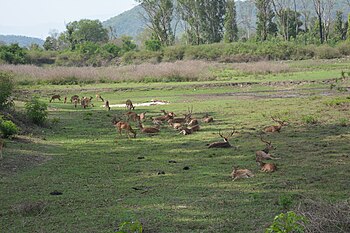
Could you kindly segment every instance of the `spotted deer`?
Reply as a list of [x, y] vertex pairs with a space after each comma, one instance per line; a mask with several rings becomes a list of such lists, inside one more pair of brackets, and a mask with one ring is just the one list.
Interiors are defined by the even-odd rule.
[[273, 156], [269, 153], [271, 149], [272, 150], [274, 150], [277, 148], [272, 145], [271, 141], [264, 140], [260, 134], [260, 140], [266, 144], [266, 147], [262, 150], [256, 151], [256, 160], [258, 161], [274, 159], [280, 159]]
[[127, 100], [126, 101], [126, 108], [130, 110], [134, 110], [135, 108], [131, 100], [129, 99]]
[[143, 127], [142, 123], [139, 121], [139, 126], [142, 133], [149, 134], [155, 134], [160, 132], [161, 131], [157, 128], [155, 127]]
[[229, 143], [228, 139], [233, 136], [233, 135], [235, 132], [233, 129], [232, 131], [229, 135], [225, 136], [222, 134], [220, 130], [219, 131], [219, 136], [225, 141], [221, 142], [215, 142], [208, 144], [207, 143], [208, 148], [230, 148], [233, 146]]
[[122, 130], [125, 130], [126, 134], [128, 137], [129, 139], [130, 137], [130, 133], [134, 134], [133, 135], [133, 138], [136, 138], [136, 131], [132, 129], [132, 128], [129, 123], [122, 121], [121, 120], [116, 118], [115, 116], [112, 121], [112, 122], [118, 131], [121, 137], [122, 135]]
[[277, 168], [276, 164], [272, 163], [265, 163], [261, 161], [257, 161], [258, 166], [260, 166], [260, 171], [265, 172], [274, 172], [278, 169]]
[[51, 103], [53, 100], [58, 99], [60, 101], [61, 101], [60, 97], [62, 96], [59, 95], [52, 95], [52, 96], [49, 102]]
[[213, 117], [209, 116], [209, 115], [207, 112], [204, 117], [202, 119], [203, 122], [206, 123], [210, 123], [214, 121]]
[[265, 127], [263, 130], [263, 132], [268, 133], [272, 133], [277, 132], [279, 133], [283, 126], [285, 126], [289, 124], [285, 121], [283, 121], [273, 118], [275, 117], [271, 117], [273, 121], [277, 122], [280, 125], [276, 125]]
[[233, 172], [232, 170], [231, 176], [233, 180], [234, 181], [238, 179], [247, 178], [255, 177], [254, 176], [254, 175], [250, 170], [246, 169], [238, 169], [237, 167], [233, 167]]
[[196, 125], [189, 128], [185, 127], [180, 128], [181, 130], [180, 129], [180, 134], [187, 135], [192, 134], [192, 133], [200, 130], [200, 126], [198, 125]]

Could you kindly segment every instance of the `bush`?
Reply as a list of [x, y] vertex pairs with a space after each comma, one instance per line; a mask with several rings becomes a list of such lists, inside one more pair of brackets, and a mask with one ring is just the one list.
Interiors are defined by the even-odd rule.
[[19, 131], [18, 127], [10, 120], [5, 120], [0, 117], [0, 130], [4, 137], [7, 138], [11, 137], [13, 135], [18, 133]]
[[350, 54], [350, 43], [348, 42], [344, 42], [340, 43], [337, 47], [340, 53], [341, 54], [347, 56], [349, 56]]
[[4, 72], [0, 72], [0, 110], [3, 109], [11, 104], [12, 104], [10, 100], [9, 102], [9, 97], [11, 96], [14, 85], [12, 81], [12, 78], [10, 74]]
[[48, 114], [47, 109], [47, 104], [41, 101], [36, 97], [33, 97], [31, 101], [26, 103], [25, 106], [25, 108], [27, 112], [28, 117], [33, 121], [33, 123], [40, 125], [44, 123], [46, 119]]
[[145, 46], [146, 50], [153, 51], [159, 51], [161, 48], [161, 42], [158, 40], [148, 40], [146, 41], [145, 42]]
[[316, 50], [316, 57], [320, 59], [330, 59], [337, 58], [341, 57], [341, 55], [339, 51], [335, 48], [331, 47], [328, 45], [322, 45], [324, 46], [317, 47]]
[[304, 232], [305, 227], [302, 224], [306, 222], [306, 218], [300, 215], [297, 215], [294, 211], [290, 211], [286, 213], [282, 213], [274, 218], [274, 220], [272, 224], [269, 228], [266, 229], [266, 233], [274, 233], [274, 232], [279, 233], [283, 233], [296, 232], [294, 233], [300, 232], [298, 233]]

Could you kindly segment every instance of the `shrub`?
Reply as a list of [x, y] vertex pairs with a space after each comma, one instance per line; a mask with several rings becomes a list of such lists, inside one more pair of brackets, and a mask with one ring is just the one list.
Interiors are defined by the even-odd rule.
[[306, 218], [300, 215], [297, 215], [294, 211], [290, 211], [286, 213], [282, 213], [274, 218], [274, 220], [271, 226], [267, 228], [265, 232], [268, 233], [275, 233], [273, 232], [280, 233], [285, 233], [294, 232], [299, 233], [304, 232], [305, 227], [302, 224], [306, 222]]
[[328, 45], [322, 45], [324, 46], [317, 47], [316, 50], [316, 57], [320, 59], [330, 59], [337, 58], [341, 57], [340, 52], [335, 48], [331, 47]]
[[10, 74], [9, 73], [1, 72], [0, 73], [0, 110], [10, 105], [12, 103], [9, 101], [9, 97], [11, 96], [14, 85], [12, 81], [12, 78]]
[[153, 51], [159, 51], [161, 48], [161, 42], [158, 40], [148, 40], [146, 41], [145, 42], [145, 46], [146, 50]]
[[341, 42], [343, 43], [339, 43], [338, 47], [337, 45], [338, 50], [340, 53], [341, 54], [347, 56], [349, 56], [350, 54], [350, 43], [348, 42]]
[[33, 121], [33, 123], [40, 125], [44, 123], [46, 119], [48, 114], [47, 109], [47, 104], [39, 100], [38, 97], [33, 97], [31, 101], [26, 103], [25, 106], [25, 108], [27, 112], [28, 117]]
[[10, 120], [4, 120], [1, 116], [0, 119], [0, 130], [5, 138], [8, 138], [15, 134], [17, 134], [19, 131], [18, 127]]
[[120, 224], [116, 233], [142, 233], [143, 229], [142, 225], [139, 221], [131, 222], [127, 221]]

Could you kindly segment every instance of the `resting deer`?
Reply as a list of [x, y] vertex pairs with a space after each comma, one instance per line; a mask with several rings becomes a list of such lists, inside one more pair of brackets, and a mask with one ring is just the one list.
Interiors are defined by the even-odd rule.
[[130, 112], [126, 112], [125, 114], [127, 117], [127, 121], [131, 120], [130, 119], [135, 122], [138, 121], [140, 121], [140, 119], [139, 115], [135, 112], [134, 112], [128, 111]]
[[127, 109], [132, 110], [136, 109], [135, 108], [131, 100], [129, 99], [127, 100], [126, 101], [126, 105]]
[[233, 135], [235, 132], [233, 129], [232, 132], [227, 136], [226, 137], [222, 135], [221, 131], [219, 129], [219, 136], [225, 141], [221, 142], [215, 142], [208, 144], [207, 143], [209, 149], [210, 148], [229, 148], [233, 146], [229, 143], [228, 139], [233, 136]]
[[161, 131], [157, 128], [155, 127], [148, 127], [144, 128], [141, 122], [139, 122], [139, 126], [142, 133], [151, 134], [155, 134], [160, 132]]
[[283, 126], [289, 125], [287, 123], [287, 122], [276, 119], [273, 117], [271, 117], [273, 121], [277, 122], [278, 124], [279, 122], [279, 125], [275, 125], [266, 127], [262, 130], [266, 133], [270, 133], [277, 132], [279, 133]]
[[180, 130], [180, 134], [187, 135], [192, 134], [192, 133], [200, 130], [200, 126], [199, 125], [195, 125], [195, 126], [189, 128], [185, 127], [184, 127]]
[[277, 170], [277, 166], [275, 164], [271, 163], [265, 163], [259, 160], [256, 161], [259, 166], [260, 166], [260, 170], [263, 172], [273, 172]]
[[99, 98], [103, 103], [104, 101], [104, 100], [100, 94], [96, 94], [96, 100], [97, 102]]
[[191, 126], [199, 125], [199, 123], [197, 119], [189, 119], [187, 123], [187, 125], [193, 127]]
[[254, 175], [250, 170], [246, 169], [237, 169], [238, 168], [234, 167], [232, 172], [231, 175], [231, 176], [234, 182], [237, 179], [245, 178], [249, 178], [254, 177]]
[[3, 157], [2, 150], [3, 152], [4, 142], [1, 138], [0, 141], [0, 159], [1, 161]]
[[256, 159], [260, 161], [263, 160], [275, 159], [279, 159], [280, 158], [276, 158], [270, 154], [269, 155], [270, 150], [272, 150], [276, 149], [272, 144], [270, 141], [267, 141], [263, 139], [261, 135], [260, 136], [261, 141], [265, 143], [266, 145], [265, 149], [258, 151], [256, 151]]
[[109, 112], [111, 108], [110, 107], [109, 101], [107, 99], [105, 102], [105, 108], [109, 109], [108, 110]]
[[206, 123], [210, 123], [214, 121], [213, 117], [210, 117], [208, 113], [206, 113], [204, 117], [202, 119], [203, 122]]
[[169, 125], [175, 129], [179, 129], [183, 127], [181, 123], [169, 123]]
[[186, 123], [190, 122], [192, 118], [191, 119], [192, 114], [193, 106], [190, 110], [190, 108], [188, 108], [188, 114], [184, 114], [184, 117], [180, 118], [181, 117], [176, 118], [172, 118], [169, 120], [168, 121], [169, 124], [174, 123]]
[[122, 135], [122, 130], [125, 130], [126, 132], [126, 136], [127, 134], [128, 138], [130, 138], [130, 134], [128, 133], [132, 133], [134, 138], [136, 138], [136, 131], [133, 130], [129, 124], [129, 123], [119, 120], [120, 121], [118, 121], [115, 116], [112, 121], [113, 123], [117, 129], [120, 135]]
[[60, 96], [61, 95], [53, 95], [50, 100], [49, 102], [51, 102], [56, 99], [59, 99], [57, 100], [61, 101]]
[[146, 120], [146, 112], [143, 112], [139, 114], [139, 121], [143, 122], [144, 121]]
[[153, 120], [160, 121], [167, 121], [171, 119], [173, 119], [174, 115], [172, 112], [168, 112], [167, 115], [160, 116], [156, 117], [152, 117]]

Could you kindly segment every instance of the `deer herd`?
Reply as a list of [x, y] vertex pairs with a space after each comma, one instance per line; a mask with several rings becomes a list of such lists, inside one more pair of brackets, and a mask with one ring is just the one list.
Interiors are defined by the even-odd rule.
[[[131, 137], [136, 138], [137, 132], [132, 128], [131, 123], [132, 121], [137, 126], [142, 134], [151, 135], [157, 135], [166, 125], [178, 131], [179, 134], [188, 135], [201, 130], [200, 122], [208, 124], [214, 122], [214, 118], [207, 113], [200, 119], [193, 117], [193, 107], [188, 108], [188, 113], [181, 117], [177, 117], [176, 113], [161, 110], [162, 115], [150, 117], [147, 119], [145, 111], [139, 114], [134, 111], [135, 107], [130, 99], [129, 99], [124, 103], [127, 110], [122, 116], [115, 115], [112, 122], [121, 137], [124, 130], [126, 136], [130, 139]], [[275, 160], [279, 159], [269, 152], [276, 149], [271, 142], [263, 138], [263, 134], [276, 133], [274, 132], [280, 133], [282, 127], [287, 126], [287, 122], [273, 117], [270, 118], [279, 125], [274, 125], [263, 128], [259, 136], [262, 143], [265, 143], [265, 148], [261, 150], [256, 151], [255, 156], [255, 160], [261, 172], [274, 172], [278, 169], [275, 163], [265, 163], [266, 160]], [[218, 135], [224, 140], [207, 144], [207, 148], [230, 148], [235, 147], [230, 144], [229, 140], [237, 131], [233, 130], [225, 136], [219, 129]], [[238, 179], [255, 177], [254, 176], [253, 172], [247, 169], [238, 169], [238, 167], [233, 167], [231, 175], [233, 181]], [[93, 97], [81, 97], [74, 95], [70, 98], [70, 102], [74, 104], [74, 107], [77, 107], [78, 103], [84, 108], [91, 106], [93, 107], [92, 101]], [[105, 103], [105, 107], [109, 110], [111, 109], [108, 100], [105, 101], [100, 94], [96, 94], [96, 100], [100, 100]], [[61, 100], [61, 95], [53, 95], [49, 102], [51, 102], [56, 99]], [[154, 125], [145, 127], [144, 123], [149, 120]], [[0, 141], [0, 156], [2, 149], [2, 144]], [[67, 103], [67, 97], [64, 98], [64, 103]]]

